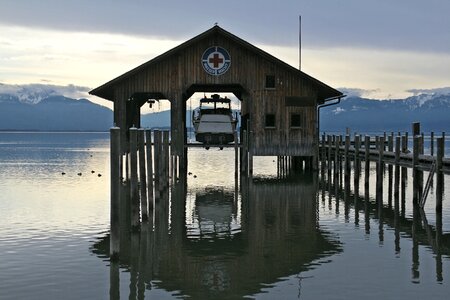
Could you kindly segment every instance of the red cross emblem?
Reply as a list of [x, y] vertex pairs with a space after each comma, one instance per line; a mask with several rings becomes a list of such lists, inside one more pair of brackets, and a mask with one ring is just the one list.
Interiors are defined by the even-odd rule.
[[231, 64], [231, 58], [228, 52], [223, 48], [218, 46], [214, 46], [209, 48], [203, 53], [202, 58], [202, 65], [204, 69], [208, 74], [217, 76], [225, 73], [229, 68]]

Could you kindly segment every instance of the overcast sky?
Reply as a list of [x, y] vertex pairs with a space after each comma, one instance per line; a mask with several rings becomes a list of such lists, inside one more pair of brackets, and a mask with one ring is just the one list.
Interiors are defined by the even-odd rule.
[[302, 71], [336, 88], [341, 88], [373, 98], [397, 98], [407, 96], [418, 90], [450, 87], [450, 0], [302, 0], [272, 1], [240, 0], [216, 1], [194, 0], [190, 1], [112, 0], [0, 0], [0, 83], [16, 84], [33, 83], [46, 83], [94, 88], [210, 28], [217, 22], [220, 26], [292, 65], [298, 66], [298, 16], [302, 14]]

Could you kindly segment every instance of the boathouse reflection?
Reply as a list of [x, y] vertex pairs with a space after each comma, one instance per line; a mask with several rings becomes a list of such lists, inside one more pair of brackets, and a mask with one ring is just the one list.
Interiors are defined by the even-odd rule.
[[[238, 194], [235, 190], [224, 187], [210, 187], [189, 192], [184, 178], [172, 186], [170, 202], [167, 194], [156, 204], [154, 219], [143, 225], [140, 233], [133, 233], [121, 242], [120, 268], [130, 271], [130, 298], [143, 298], [146, 289], [156, 287], [198, 299], [228, 298], [233, 299], [260, 292], [263, 285], [272, 284], [281, 281], [283, 277], [294, 275], [311, 268], [313, 263], [321, 258], [341, 251], [339, 242], [332, 236], [319, 228], [316, 200], [317, 190], [317, 179], [313, 176], [295, 177], [278, 180], [264, 180], [242, 179], [240, 185], [242, 191]], [[115, 263], [111, 263], [111, 299], [119, 298], [119, 266]], [[93, 245], [93, 252], [104, 257], [108, 254], [108, 235]]]

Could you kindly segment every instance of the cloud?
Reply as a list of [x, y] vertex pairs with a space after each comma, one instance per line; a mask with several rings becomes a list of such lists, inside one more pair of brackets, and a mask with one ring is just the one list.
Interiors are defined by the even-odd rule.
[[176, 40], [183, 40], [210, 28], [217, 22], [226, 29], [255, 43], [265, 43], [275, 45], [298, 45], [298, 15], [302, 15], [302, 38], [306, 47], [331, 47], [342, 46], [370, 48], [409, 49], [415, 51], [448, 52], [450, 48], [450, 36], [448, 32], [450, 20], [446, 15], [450, 9], [450, 1], [434, 0], [386, 0], [372, 1], [350, 0], [343, 1], [327, 0], [318, 1], [292, 0], [281, 1], [275, 5], [273, 0], [248, 1], [230, 0], [220, 4], [208, 0], [184, 1], [178, 0], [157, 2], [145, 0], [122, 1], [100, 0], [52, 0], [30, 1], [2, 0], [2, 8], [0, 12], [0, 22], [8, 25], [68, 31], [115, 33]]
[[347, 95], [347, 97], [371, 97], [369, 96], [379, 92], [381, 90], [377, 89], [366, 89], [354, 88], [350, 88], [343, 87], [337, 89], [344, 93], [343, 94]]
[[90, 89], [89, 87], [79, 86], [72, 84], [64, 85], [66, 86], [47, 84], [6, 84], [0, 83], [0, 93], [7, 94], [18, 95], [33, 95], [38, 98], [59, 95], [75, 99], [86, 98]]
[[441, 87], [443, 88], [424, 89], [411, 89], [406, 91], [410, 93], [412, 93], [414, 97], [415, 96], [422, 94], [442, 95], [449, 95], [450, 93], [450, 87]]

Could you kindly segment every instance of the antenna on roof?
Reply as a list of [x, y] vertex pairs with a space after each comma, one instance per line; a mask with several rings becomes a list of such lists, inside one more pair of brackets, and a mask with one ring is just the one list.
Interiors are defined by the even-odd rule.
[[301, 48], [302, 44], [301, 35], [301, 15], [299, 15], [299, 70], [301, 70]]

